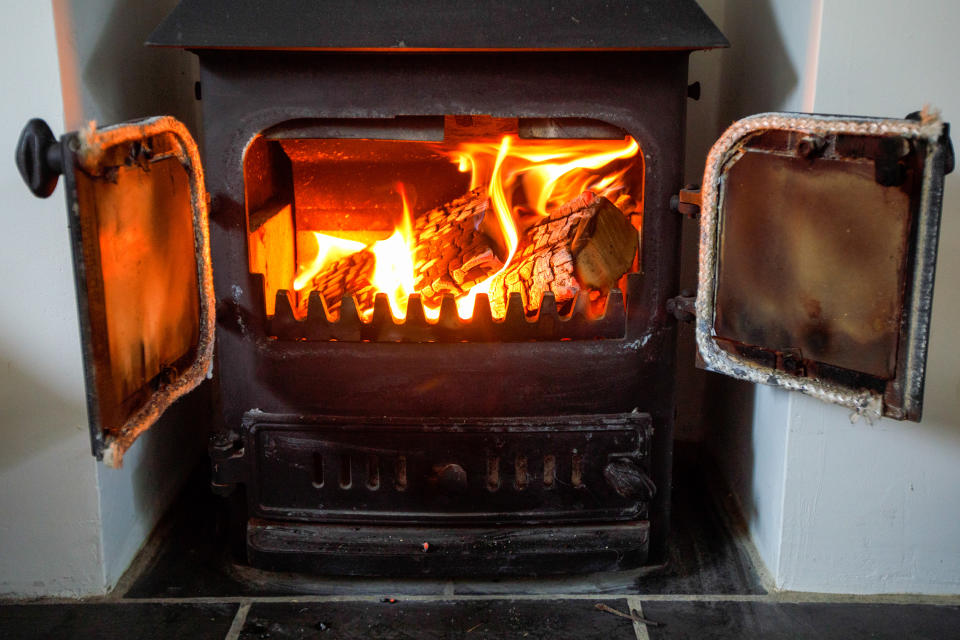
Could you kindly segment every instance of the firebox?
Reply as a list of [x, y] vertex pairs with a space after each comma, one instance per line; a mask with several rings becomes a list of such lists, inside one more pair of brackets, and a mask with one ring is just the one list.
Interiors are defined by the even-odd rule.
[[[40, 120], [28, 123], [17, 150], [18, 166], [34, 194], [47, 196], [63, 172], [74, 251], [94, 454], [112, 466], [171, 403], [211, 376], [219, 405], [209, 424], [212, 487], [232, 499], [246, 562], [266, 569], [364, 575], [533, 575], [623, 569], [663, 562], [669, 519], [677, 322], [694, 320], [702, 366], [731, 376], [805, 392], [866, 416], [919, 420], [943, 179], [954, 163], [947, 127], [931, 109], [897, 119], [762, 113], [735, 123], [709, 152], [702, 188], [681, 187], [688, 53], [727, 44], [693, 0], [606, 3], [603, 13], [582, 2], [467, 3], [285, 2], [258, 4], [184, 0], [151, 36], [149, 44], [187, 48], [201, 60], [197, 94], [203, 109], [203, 160], [184, 125], [165, 117], [66, 134], [58, 141]], [[696, 296], [678, 292], [680, 214], [700, 220], [700, 276]]]
[[[329, 321], [340, 320], [341, 300], [357, 306], [349, 312], [371, 322], [359, 324], [363, 338], [386, 339], [412, 329], [405, 325], [391, 333], [386, 310], [396, 319], [405, 320], [412, 293], [422, 309], [413, 313], [438, 321], [445, 296], [450, 301], [442, 327], [453, 340], [463, 320], [472, 320], [480, 293], [493, 319], [504, 320], [511, 294], [520, 295], [519, 315], [538, 314], [543, 296], [549, 293], [560, 315], [568, 316], [578, 296], [583, 310], [602, 317], [609, 294], [628, 271], [633, 273], [642, 223], [643, 161], [639, 145], [632, 137], [600, 123], [580, 122], [577, 133], [592, 131], [609, 139], [567, 139], [551, 137], [536, 123], [525, 123], [521, 132], [519, 119], [472, 116], [449, 116], [331, 124], [323, 120], [286, 122], [266, 130], [252, 141], [244, 156], [250, 270], [264, 277], [267, 316], [275, 318], [270, 333], [285, 338], [305, 337], [306, 323], [290, 323], [290, 316], [306, 318], [311, 294], [316, 293], [314, 312]], [[378, 296], [386, 299], [373, 322]], [[413, 131], [428, 140], [402, 139]], [[278, 293], [282, 314], [276, 314]]]

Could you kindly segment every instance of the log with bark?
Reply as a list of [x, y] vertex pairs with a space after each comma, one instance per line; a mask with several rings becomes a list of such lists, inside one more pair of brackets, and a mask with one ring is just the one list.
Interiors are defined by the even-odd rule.
[[[438, 306], [444, 293], [460, 297], [476, 284], [487, 279], [502, 267], [500, 256], [504, 252], [498, 245], [499, 234], [494, 228], [496, 224], [485, 189], [476, 189], [455, 200], [420, 215], [414, 221], [414, 245], [413, 249], [415, 288], [428, 306]], [[332, 315], [338, 313], [343, 295], [355, 295], [361, 315], [372, 308], [376, 291], [371, 283], [375, 268], [375, 256], [371, 251], [364, 249], [327, 265], [313, 277], [308, 289], [320, 291]], [[300, 302], [305, 306], [307, 297], [303, 295]]]
[[[496, 317], [503, 317], [510, 293], [519, 292], [527, 313], [536, 313], [546, 292], [553, 292], [559, 310], [564, 313], [581, 290], [606, 293], [632, 265], [638, 249], [638, 232], [620, 209], [605, 198], [588, 191], [555, 210], [524, 232], [510, 265], [493, 279], [489, 291], [491, 310]], [[503, 251], [497, 241], [498, 234], [489, 229], [496, 224], [486, 192], [479, 189], [417, 217], [414, 224], [414, 257], [415, 287], [427, 305], [436, 306], [445, 292], [460, 296], [501, 269]], [[370, 250], [364, 249], [329, 264], [313, 277], [308, 290], [319, 291], [333, 317], [338, 316], [343, 295], [354, 295], [361, 315], [373, 307], [376, 290], [372, 284], [376, 259]]]
[[560, 313], [566, 312], [580, 290], [597, 291], [605, 294], [632, 265], [638, 249], [638, 233], [621, 210], [605, 198], [588, 191], [558, 208], [525, 231], [510, 265], [493, 279], [489, 293], [492, 313], [502, 318], [511, 293], [520, 292], [526, 313], [534, 313], [539, 309], [544, 293], [553, 292]]
[[301, 294], [302, 304], [306, 306], [307, 294], [314, 290], [320, 292], [332, 317], [338, 318], [342, 299], [346, 295], [353, 295], [357, 301], [357, 307], [361, 315], [373, 307], [376, 290], [372, 283], [375, 270], [375, 256], [368, 248], [351, 254], [327, 265], [312, 278], [309, 286]]
[[427, 305], [436, 306], [445, 292], [460, 297], [478, 283], [487, 279], [502, 267], [502, 251], [498, 245], [495, 218], [485, 189], [476, 189], [453, 201], [418, 216], [414, 223], [414, 259], [415, 287]]

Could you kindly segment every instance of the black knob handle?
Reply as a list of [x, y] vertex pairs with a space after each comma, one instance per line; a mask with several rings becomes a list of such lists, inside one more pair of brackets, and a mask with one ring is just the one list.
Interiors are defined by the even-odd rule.
[[433, 469], [433, 475], [432, 480], [437, 484], [440, 489], [450, 492], [455, 492], [466, 488], [468, 480], [466, 472], [464, 468], [458, 464], [452, 463], [435, 465]]
[[604, 468], [603, 475], [612, 489], [621, 496], [628, 499], [637, 499], [648, 502], [656, 493], [656, 486], [646, 473], [635, 463], [629, 460], [614, 460]]
[[45, 198], [52, 194], [63, 169], [62, 152], [52, 131], [45, 121], [36, 118], [29, 121], [23, 129], [16, 148], [16, 164], [23, 179], [33, 194], [38, 197]]

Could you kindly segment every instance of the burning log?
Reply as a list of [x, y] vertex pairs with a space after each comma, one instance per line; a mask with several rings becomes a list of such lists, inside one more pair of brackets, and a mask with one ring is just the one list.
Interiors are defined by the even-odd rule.
[[313, 277], [307, 290], [317, 290], [325, 301], [328, 311], [335, 317], [339, 315], [342, 300], [345, 295], [353, 295], [357, 301], [357, 307], [361, 314], [373, 307], [376, 290], [372, 283], [376, 262], [375, 255], [368, 248], [351, 254], [327, 265]]
[[554, 211], [526, 231], [510, 266], [492, 280], [489, 294], [492, 312], [498, 316], [504, 316], [510, 293], [520, 292], [526, 312], [533, 313], [539, 308], [543, 295], [549, 291], [554, 294], [558, 308], [562, 310], [571, 303], [581, 288], [607, 292], [631, 266], [638, 249], [638, 234], [622, 211], [605, 198], [587, 191]]
[[498, 255], [499, 251], [491, 235], [486, 232], [484, 220], [491, 205], [484, 189], [476, 189], [453, 201], [417, 217], [414, 224], [414, 257], [415, 287], [425, 302], [432, 306], [439, 305], [443, 293], [450, 293], [457, 297], [463, 295], [476, 284], [488, 278], [499, 270], [503, 264]]

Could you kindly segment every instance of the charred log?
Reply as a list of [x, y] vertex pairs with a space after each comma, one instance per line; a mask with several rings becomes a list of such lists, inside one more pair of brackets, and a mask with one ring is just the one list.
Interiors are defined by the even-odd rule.
[[313, 277], [308, 288], [319, 293], [326, 305], [326, 309], [332, 317], [338, 317], [343, 298], [353, 296], [356, 300], [358, 309], [362, 315], [373, 308], [376, 290], [372, 283], [376, 262], [375, 255], [370, 251], [365, 249], [351, 254], [327, 265]]
[[491, 205], [484, 189], [477, 189], [453, 201], [417, 217], [414, 224], [414, 259], [415, 285], [425, 302], [431, 306], [439, 305], [444, 292], [458, 297], [469, 291], [474, 285], [487, 279], [502, 267], [501, 254], [494, 239], [495, 234], [486, 232], [490, 221], [485, 220]]
[[510, 266], [492, 280], [490, 291], [490, 302], [494, 314], [503, 317], [511, 293], [520, 293], [526, 313], [536, 313], [546, 292], [552, 293], [561, 312], [565, 312], [581, 290], [599, 291], [605, 294], [631, 266], [638, 249], [638, 234], [622, 211], [605, 198], [588, 191], [560, 207], [526, 231]]

